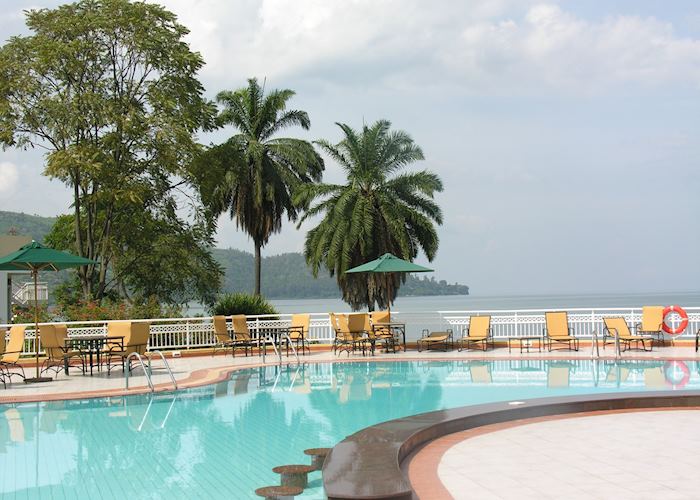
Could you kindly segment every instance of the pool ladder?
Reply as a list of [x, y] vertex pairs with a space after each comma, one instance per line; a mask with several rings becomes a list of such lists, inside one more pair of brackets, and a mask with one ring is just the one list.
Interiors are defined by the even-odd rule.
[[161, 350], [157, 350], [153, 351], [150, 351], [147, 357], [148, 363], [146, 368], [142, 356], [136, 352], [132, 352], [127, 358], [125, 362], [127, 368], [125, 374], [125, 381], [126, 389], [129, 389], [129, 376], [130, 370], [129, 368], [131, 359], [133, 358], [137, 359], [146, 376], [146, 380], [151, 392], [154, 392], [154, 385], [152, 379], [151, 354], [152, 355], [158, 354], [162, 360], [171, 380], [173, 384], [173, 389], [178, 390], [177, 383], [166, 359]]
[[[300, 361], [297, 350], [292, 342], [287, 331], [282, 332], [284, 333], [279, 334], [277, 345], [273, 337], [271, 343], [274, 352], [278, 359], [279, 364], [283, 364], [282, 357], [282, 341], [286, 339], [294, 355], [297, 365]], [[266, 351], [264, 347], [267, 337], [262, 340], [263, 346], [262, 353], [263, 351], [263, 363], [267, 362], [266, 361]], [[258, 348], [260, 351], [260, 337], [258, 340]]]

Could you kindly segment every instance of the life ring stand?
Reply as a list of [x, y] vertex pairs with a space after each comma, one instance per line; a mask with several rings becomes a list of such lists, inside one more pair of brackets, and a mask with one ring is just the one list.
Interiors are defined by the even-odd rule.
[[[681, 307], [677, 305], [671, 305], [664, 308], [663, 313], [663, 320], [662, 327], [663, 331], [671, 335], [678, 335], [682, 333], [687, 327], [689, 322], [688, 315], [685, 310]], [[681, 318], [681, 322], [676, 328], [672, 328], [666, 324], [666, 317], [670, 314], [676, 312]]]

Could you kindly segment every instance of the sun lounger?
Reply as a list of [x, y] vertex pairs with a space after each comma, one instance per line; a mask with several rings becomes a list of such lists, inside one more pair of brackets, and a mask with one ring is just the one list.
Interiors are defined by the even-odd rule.
[[[9, 335], [9, 339], [5, 344], [5, 338], [4, 331], [2, 341], [5, 346], [4, 352], [0, 360], [0, 369], [4, 370], [6, 375], [11, 382], [11, 376], [19, 376], [24, 380], [25, 376], [23, 368], [17, 363], [19, 359], [24, 347], [26, 326], [16, 325], [10, 328]], [[13, 371], [15, 369], [20, 371]]]
[[557, 364], [559, 363], [551, 363], [548, 365], [547, 376], [547, 384], [548, 388], [567, 388], [570, 384], [570, 376], [571, 366], [567, 363]]
[[486, 351], [489, 343], [493, 346], [490, 324], [491, 316], [471, 316], [466, 334], [458, 340], [458, 350], [469, 349], [471, 344], [481, 344], [484, 351]]
[[[641, 350], [648, 351], [652, 351], [653, 338], [651, 337], [636, 335], [631, 334], [625, 319], [621, 317], [604, 318], [605, 329], [603, 335], [603, 346], [604, 350], [607, 343], [614, 343], [616, 334], [622, 346], [627, 348], [620, 350], [627, 350], [632, 349], [632, 343], [636, 345], [635, 349], [638, 349], [641, 344]], [[649, 349], [645, 349], [647, 341], [649, 344]]]
[[[131, 360], [130, 355], [135, 352], [144, 358], [148, 356], [147, 350], [150, 333], [150, 324], [143, 322], [121, 321], [114, 321], [108, 323], [107, 327], [108, 331], [108, 336], [118, 337], [122, 337], [121, 342], [108, 343], [109, 349], [103, 354], [108, 370], [109, 375], [112, 367], [121, 364], [123, 370], [131, 371]], [[112, 362], [116, 360], [116, 364]]]
[[235, 349], [243, 349], [247, 358], [249, 350], [252, 356], [253, 341], [250, 335], [245, 315], [232, 315], [233, 337], [233, 342], [232, 353], [235, 358]]
[[472, 383], [488, 384], [492, 383], [492, 376], [490, 367], [490, 363], [479, 361], [473, 361], [469, 363], [469, 370]]
[[642, 312], [642, 321], [634, 327], [637, 335], [644, 336], [655, 337], [658, 343], [662, 343], [664, 338], [663, 335], [663, 306], [644, 306]]
[[288, 330], [288, 334], [289, 338], [286, 343], [287, 356], [289, 353], [290, 341], [296, 344], [297, 353], [300, 347], [303, 356], [306, 350], [310, 351], [308, 336], [310, 321], [310, 314], [293, 314], [291, 320], [291, 324]]
[[212, 356], [219, 350], [222, 350], [231, 348], [233, 353], [234, 342], [229, 332], [226, 320], [226, 316], [222, 315], [213, 316], [213, 323], [216, 342], [213, 349]]
[[556, 312], [545, 312], [546, 329], [544, 329], [543, 336], [549, 351], [552, 351], [552, 347], [554, 343], [561, 344], [567, 344], [568, 349], [578, 351], [579, 347], [579, 339], [573, 335], [573, 331], [568, 324], [568, 314], [564, 311]]
[[68, 374], [68, 367], [71, 359], [76, 358], [80, 360], [83, 373], [86, 371], [86, 363], [84, 353], [77, 349], [70, 349], [67, 345], [68, 334], [66, 325], [62, 325], [49, 324], [39, 326], [41, 346], [46, 354], [46, 358], [42, 364], [41, 372], [43, 373], [49, 370], [53, 370], [57, 376], [60, 371], [65, 369], [66, 374]]
[[453, 333], [451, 329], [447, 329], [446, 331], [434, 332], [428, 332], [428, 330], [424, 330], [421, 338], [417, 340], [417, 346], [419, 353], [424, 348], [428, 350], [435, 349], [442, 347], [443, 352], [453, 348]]

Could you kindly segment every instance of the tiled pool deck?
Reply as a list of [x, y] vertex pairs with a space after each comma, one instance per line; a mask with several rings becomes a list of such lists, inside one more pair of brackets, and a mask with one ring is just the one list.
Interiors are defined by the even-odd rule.
[[[121, 368], [113, 369], [111, 375], [95, 369], [94, 375], [82, 375], [78, 367], [72, 367], [68, 377], [62, 371], [51, 382], [38, 384], [25, 384], [17, 377], [4, 389], [0, 389], [0, 403], [92, 397], [104, 395], [134, 394], [148, 392], [146, 380], [141, 369], [135, 369], [130, 379], [130, 390], [125, 391], [125, 380]], [[303, 362], [315, 362], [393, 360], [441, 360], [548, 359], [591, 359], [591, 347], [583, 345], [579, 351], [556, 350], [551, 352], [509, 352], [507, 348], [498, 348], [485, 351], [419, 351], [409, 348], [406, 352], [388, 353], [377, 352], [375, 356], [362, 356], [358, 354], [348, 356], [344, 353], [337, 355], [328, 350], [316, 351], [298, 358]], [[210, 354], [190, 355], [167, 359], [180, 388], [191, 387], [213, 383], [224, 379], [232, 370], [263, 365], [263, 357], [258, 355], [245, 357], [240, 354], [234, 358], [219, 351], [215, 357]], [[700, 355], [690, 346], [657, 347], [651, 352], [633, 351], [622, 353], [622, 359], [653, 359], [657, 360], [692, 359], [700, 360]], [[163, 391], [173, 389], [161, 360], [153, 360], [154, 373], [152, 378], [157, 390]], [[613, 349], [600, 350], [601, 359], [614, 359]], [[278, 358], [268, 354], [264, 364], [271, 365], [278, 363]], [[34, 375], [34, 365], [28, 365], [23, 368], [29, 377]], [[295, 362], [294, 358], [283, 355], [283, 363]]]
[[698, 426], [700, 409], [676, 410], [601, 412], [591, 415], [569, 415], [565, 417], [547, 417], [495, 425], [452, 434], [431, 442], [413, 457], [408, 467], [412, 485], [420, 498], [441, 499], [529, 499], [554, 498], [581, 499], [600, 498], [633, 499], [695, 499], [700, 496], [696, 476], [700, 463]]

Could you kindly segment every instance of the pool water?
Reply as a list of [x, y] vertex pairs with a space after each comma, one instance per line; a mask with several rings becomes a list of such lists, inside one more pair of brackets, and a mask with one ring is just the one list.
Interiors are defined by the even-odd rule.
[[[348, 435], [375, 423], [422, 412], [479, 403], [561, 395], [630, 391], [691, 389], [700, 387], [700, 368], [695, 361], [680, 362], [646, 361], [617, 363], [586, 360], [558, 361], [528, 360], [492, 361], [353, 362], [274, 366], [234, 372], [228, 381], [175, 393], [53, 402], [0, 405], [0, 497], [24, 499], [125, 498], [169, 499], [222, 498], [254, 498], [255, 488], [278, 483], [279, 477], [270, 470], [277, 465], [310, 462], [303, 449], [332, 446]], [[305, 491], [303, 498], [323, 498], [320, 471], [310, 475], [310, 488]]]

